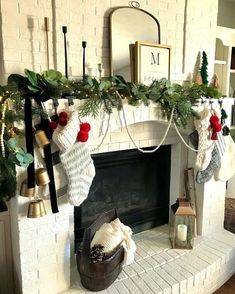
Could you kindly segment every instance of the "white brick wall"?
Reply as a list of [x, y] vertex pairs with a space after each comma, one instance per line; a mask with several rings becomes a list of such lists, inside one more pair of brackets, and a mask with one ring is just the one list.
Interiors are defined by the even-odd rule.
[[[92, 0], [70, 0], [65, 3], [61, 0], [52, 1], [44, 0], [27, 1], [11, 0], [1, 0], [2, 20], [3, 58], [4, 62], [3, 75], [6, 79], [8, 75], [14, 72], [22, 73], [25, 67], [39, 72], [47, 68], [44, 23], [44, 17], [48, 17], [50, 25], [49, 39], [50, 61], [50, 68], [55, 68], [64, 72], [64, 53], [62, 28], [65, 24], [68, 28], [67, 38], [68, 47], [69, 74], [76, 77], [82, 75], [82, 51], [81, 44], [82, 40], [87, 40], [87, 72], [89, 67], [95, 67], [101, 62], [104, 68], [103, 75], [109, 75], [109, 38], [108, 15], [112, 8], [121, 5], [128, 5], [128, 1], [116, 0], [106, 0], [102, 1]], [[161, 28], [162, 44], [172, 45], [173, 58], [172, 79], [180, 81], [192, 75], [198, 52], [204, 50], [208, 53], [209, 71], [211, 77], [213, 68], [215, 33], [218, 6], [217, 1], [210, 0], [206, 1], [199, 1], [189, 0], [187, 6], [185, 0], [166, 0], [162, 1], [139, 1], [142, 8], [148, 11], [158, 18]], [[185, 10], [187, 15], [185, 18]]]

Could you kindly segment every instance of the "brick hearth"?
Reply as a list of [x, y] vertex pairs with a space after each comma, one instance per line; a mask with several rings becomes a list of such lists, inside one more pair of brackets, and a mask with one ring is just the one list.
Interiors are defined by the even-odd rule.
[[[133, 235], [137, 245], [137, 251], [135, 261], [133, 264], [124, 267], [117, 280], [108, 289], [98, 292], [100, 294], [138, 294], [142, 293], [149, 294], [183, 294], [187, 293], [194, 294], [211, 294], [225, 282], [235, 271], [234, 265], [235, 263], [235, 235], [225, 230], [222, 230], [215, 234], [204, 237], [197, 237], [193, 250], [187, 250], [171, 249], [168, 232], [168, 226], [163, 226]], [[87, 290], [81, 286], [79, 275], [74, 268], [72, 287], [71, 289], [60, 293], [63, 294], [75, 294], [96, 293]]]

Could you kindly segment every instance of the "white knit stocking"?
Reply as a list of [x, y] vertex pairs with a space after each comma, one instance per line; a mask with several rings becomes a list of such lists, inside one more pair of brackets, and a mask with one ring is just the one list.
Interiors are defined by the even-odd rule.
[[218, 132], [218, 137], [217, 146], [220, 153], [221, 159], [221, 166], [216, 170], [215, 175], [215, 179], [217, 180], [224, 181], [228, 181], [235, 173], [235, 144], [231, 136], [229, 135], [223, 136], [221, 132], [219, 134]]
[[54, 130], [52, 138], [53, 140], [61, 151], [64, 151], [72, 147], [75, 142], [77, 137], [77, 134], [79, 130], [79, 120], [77, 112], [73, 111], [70, 116], [66, 126], [62, 126], [58, 125], [56, 129]]
[[201, 170], [205, 170], [209, 164], [211, 160], [211, 157], [212, 151], [214, 147], [213, 141], [209, 138], [210, 134], [209, 129], [210, 124], [209, 120], [211, 116], [210, 109], [206, 108], [204, 110], [197, 114], [201, 117], [200, 118], [194, 121], [195, 127], [198, 132], [199, 137], [198, 150], [199, 150], [197, 154], [196, 163], [195, 164], [197, 169]]
[[89, 152], [88, 147], [86, 143], [76, 142], [71, 148], [60, 154], [61, 162], [66, 172], [68, 179], [68, 191], [69, 201], [71, 205], [77, 206], [81, 205], [83, 201], [87, 198], [91, 184], [95, 175], [95, 169], [94, 164]]

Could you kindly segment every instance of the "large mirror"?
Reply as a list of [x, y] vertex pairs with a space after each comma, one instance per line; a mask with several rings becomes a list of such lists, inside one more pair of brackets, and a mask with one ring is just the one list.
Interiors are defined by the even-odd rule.
[[122, 75], [127, 81], [131, 81], [130, 54], [130, 44], [133, 44], [137, 41], [147, 42], [154, 43], [160, 43], [160, 26], [158, 20], [154, 16], [147, 12], [141, 9], [133, 7], [119, 7], [113, 11], [110, 16], [110, 47], [111, 51], [110, 58], [110, 63], [111, 75]]

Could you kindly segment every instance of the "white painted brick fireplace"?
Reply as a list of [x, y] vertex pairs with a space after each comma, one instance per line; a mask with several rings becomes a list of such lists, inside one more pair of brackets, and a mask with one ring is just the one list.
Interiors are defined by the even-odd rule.
[[[48, 213], [45, 217], [37, 219], [30, 219], [26, 218], [29, 200], [19, 196], [12, 200], [11, 207], [11, 213], [13, 228], [13, 250], [16, 273], [19, 281], [18, 288], [25, 294], [58, 293], [69, 288], [75, 284], [71, 293], [83, 293], [83, 289], [78, 286], [79, 280], [74, 257], [73, 212], [73, 207], [66, 203], [66, 197], [59, 198], [59, 214], [50, 213], [49, 201], [46, 201]], [[197, 185], [197, 210], [198, 230], [200, 235], [205, 236], [206, 239], [198, 238], [196, 248], [190, 252], [170, 249], [167, 231], [163, 229], [162, 239], [159, 239], [159, 230], [150, 230], [150, 235], [136, 234], [136, 241], [140, 240], [139, 247], [137, 251], [137, 262], [143, 245], [149, 238], [154, 241], [153, 235], [155, 231], [158, 240], [155, 244], [156, 247], [160, 246], [160, 251], [155, 252], [159, 259], [166, 260], [159, 265], [166, 267], [168, 263], [167, 256], [175, 255], [182, 264], [188, 256], [194, 259], [204, 253], [200, 246], [216, 246], [213, 242], [208, 245], [202, 242], [223, 234], [225, 187], [225, 182], [216, 182], [212, 180], [203, 185]], [[158, 145], [165, 131], [167, 124], [160, 116], [159, 108], [152, 103], [149, 107], [144, 106], [134, 107], [126, 105], [124, 107], [130, 132], [133, 136], [138, 146], [145, 147]], [[171, 204], [183, 193], [183, 171], [187, 165], [194, 161], [193, 154], [187, 150], [173, 128], [171, 128], [164, 144], [172, 144], [170, 202]], [[94, 153], [130, 149], [134, 149], [126, 131], [122, 113], [115, 112], [111, 115], [110, 124], [110, 129], [101, 147]], [[101, 113], [97, 119], [89, 118], [84, 120], [89, 121], [92, 127], [89, 141], [91, 150], [98, 146], [105, 131], [108, 118], [107, 114]], [[219, 284], [220, 275], [214, 280], [213, 276], [205, 278], [200, 269], [203, 265], [203, 258], [198, 269], [194, 269], [193, 280], [193, 287], [206, 283], [211, 287]], [[234, 260], [234, 253], [233, 246], [219, 245], [227, 248], [222, 249], [226, 263], [222, 273], [226, 279], [234, 271], [231, 267]], [[192, 293], [188, 284], [184, 286], [177, 284], [173, 277], [174, 283], [170, 286], [171, 291], [165, 293]], [[125, 279], [135, 279], [135, 274], [142, 274], [141, 270], [128, 274], [130, 269], [124, 267], [124, 278], [120, 277], [118, 283], [133, 283], [133, 280], [129, 282]], [[139, 262], [142, 266], [148, 257], [153, 256], [149, 252], [151, 248], [145, 249], [147, 255]], [[202, 288], [201, 292], [194, 292], [204, 294], [213, 292], [204, 292], [206, 287]], [[143, 271], [155, 270], [156, 266]], [[168, 266], [177, 265], [177, 260]], [[63, 109], [63, 100], [59, 105]], [[207, 266], [214, 266], [209, 261]], [[225, 234], [225, 238], [233, 238]], [[226, 255], [227, 249], [231, 257]], [[213, 271], [217, 274], [218, 268]], [[185, 130], [181, 132], [187, 134]], [[162, 247], [162, 243], [167, 244]], [[169, 275], [174, 277], [174, 273]], [[163, 278], [165, 282], [167, 277]], [[119, 285], [114, 283], [115, 287]]]
[[[129, 5], [127, 0], [68, 0], [37, 0], [31, 1], [9, 0], [0, 0], [1, 16], [1, 56], [0, 77], [1, 83], [5, 83], [8, 76], [13, 73], [23, 73], [24, 68], [40, 72], [47, 68], [47, 62], [44, 23], [44, 17], [49, 17], [50, 26], [49, 37], [49, 67], [64, 72], [62, 25], [68, 25], [68, 57], [70, 77], [82, 77], [82, 40], [87, 40], [87, 67], [95, 67], [100, 62], [103, 67], [103, 76], [109, 75], [109, 12], [116, 6]], [[136, 235], [136, 240], [139, 244], [139, 253], [142, 252], [142, 258], [138, 255], [134, 272], [126, 268], [115, 287], [104, 293], [140, 293], [140, 286], [143, 292], [148, 293], [141, 283], [137, 288], [133, 284], [143, 281], [156, 287], [153, 293], [157, 293], [158, 286], [165, 293], [209, 294], [234, 272], [234, 247], [235, 241], [233, 235], [223, 231], [225, 183], [212, 180], [204, 185], [197, 186], [198, 224], [199, 231], [203, 236], [198, 242], [196, 248], [189, 252], [170, 250], [166, 228], [151, 231], [148, 235]], [[50, 294], [68, 291], [71, 285], [70, 278], [71, 274], [76, 277], [74, 273], [73, 236], [73, 208], [67, 204], [65, 197], [59, 199], [59, 214], [51, 215], [49, 206], [47, 216], [39, 219], [28, 219], [26, 216], [29, 200], [19, 196], [11, 200], [10, 207], [15, 278], [18, 292], [25, 294]], [[216, 0], [165, 0], [159, 1], [139, 0], [141, 7], [157, 17], [161, 25], [162, 43], [172, 47], [172, 80], [180, 82], [191, 80], [199, 51], [206, 51], [208, 55], [209, 69], [209, 77], [212, 77], [215, 48], [215, 39], [218, 5]], [[166, 127], [166, 123], [160, 118], [158, 109], [152, 105], [149, 109], [142, 106], [138, 108], [126, 107], [131, 132], [139, 146], [144, 147], [158, 145]], [[182, 145], [173, 128], [164, 143], [172, 145], [170, 198], [172, 203], [182, 193], [183, 171], [185, 167], [194, 165], [194, 155]], [[99, 152], [106, 152], [133, 148], [121, 121], [116, 113], [111, 118], [110, 130]], [[89, 142], [92, 150], [100, 141], [108, 118], [101, 114], [98, 120], [91, 120], [92, 130]], [[154, 263], [154, 259], [147, 259], [150, 254], [141, 242], [145, 238], [162, 247], [156, 251], [156, 261], [160, 266], [156, 276], [156, 263], [151, 270], [147, 261]], [[24, 175], [19, 173], [18, 190]], [[83, 293], [83, 290], [73, 289], [70, 293]], [[152, 278], [160, 282], [157, 286], [151, 282]], [[146, 267], [139, 271], [138, 262]], [[177, 276], [176, 272], [180, 272], [181, 276]], [[189, 261], [194, 264], [189, 266]]]

